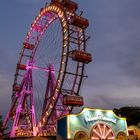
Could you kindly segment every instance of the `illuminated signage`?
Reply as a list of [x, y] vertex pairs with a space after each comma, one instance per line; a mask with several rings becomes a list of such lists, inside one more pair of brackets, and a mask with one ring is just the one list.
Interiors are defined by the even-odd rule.
[[122, 134], [127, 135], [127, 127], [126, 120], [125, 118], [121, 118], [115, 115], [113, 111], [111, 110], [105, 110], [97, 109], [85, 108], [78, 114], [72, 114], [60, 119], [58, 122], [58, 134], [66, 139], [72, 139], [76, 140], [79, 139], [83, 140], [99, 139], [112, 139], [112, 140], [116, 138]]
[[86, 123], [87, 123], [95, 121], [105, 121], [112, 122], [112, 123], [116, 124], [116, 118], [109, 118], [102, 115], [98, 115], [94, 117], [93, 118], [90, 114], [90, 116], [85, 116], [85, 118], [84, 118]]

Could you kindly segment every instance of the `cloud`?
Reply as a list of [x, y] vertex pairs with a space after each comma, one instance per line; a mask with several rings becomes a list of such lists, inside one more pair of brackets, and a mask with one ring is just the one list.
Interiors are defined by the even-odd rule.
[[11, 87], [11, 80], [9, 80], [9, 77], [5, 75], [1, 75], [0, 73], [0, 113], [1, 111], [4, 115], [8, 112], [6, 111], [9, 111], [11, 99], [11, 94], [12, 96], [11, 90], [12, 92]]
[[103, 86], [102, 85], [99, 87], [94, 86], [91, 88], [90, 86], [85, 88], [82, 92], [83, 97], [84, 95], [85, 106], [87, 106], [95, 108], [111, 109], [119, 107], [128, 105], [128, 106], [132, 105], [133, 106], [140, 106], [139, 99], [139, 94], [140, 88], [138, 87], [132, 86], [130, 87], [118, 86], [107, 85]]
[[[139, 15], [140, 11], [139, 4], [140, 6], [140, 1], [136, 0], [116, 0], [112, 1], [108, 0], [104, 1], [98, 1], [92, 0], [87, 4], [87, 0], [77, 0], [81, 8], [79, 8], [84, 10], [84, 17], [89, 19], [90, 27], [85, 31], [92, 37], [88, 44], [88, 49], [93, 55], [93, 63], [90, 63], [87, 67], [87, 72], [86, 72], [89, 77], [83, 84], [80, 93], [84, 96], [85, 100], [85, 106], [89, 106], [97, 108], [104, 108], [108, 109], [125, 105], [139, 105], [139, 99], [140, 67], [139, 63], [140, 59], [140, 27], [139, 29], [140, 21], [140, 17]], [[45, 4], [46, 0], [42, 1], [43, 0], [15, 0], [11, 2], [5, 0], [0, 6], [0, 16], [2, 19], [0, 25], [1, 25], [0, 40], [1, 47], [0, 48], [0, 67], [1, 65], [0, 74], [0, 111], [5, 112], [10, 105], [11, 89], [13, 82], [14, 74], [18, 57], [20, 52], [21, 46], [24, 39], [26, 33], [31, 23], [35, 17], [38, 13], [39, 9]]]

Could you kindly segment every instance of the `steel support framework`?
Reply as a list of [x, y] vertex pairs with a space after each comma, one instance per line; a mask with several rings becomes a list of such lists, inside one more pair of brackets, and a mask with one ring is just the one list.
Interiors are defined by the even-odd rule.
[[17, 102], [16, 110], [13, 123], [12, 129], [10, 135], [10, 137], [17, 137], [19, 135], [23, 135], [36, 136], [36, 126], [35, 111], [34, 106], [33, 93], [32, 76], [32, 69], [28, 68], [30, 69], [27, 69], [22, 82], [22, 88], [20, 92], [18, 93], [17, 94], [18, 97]]

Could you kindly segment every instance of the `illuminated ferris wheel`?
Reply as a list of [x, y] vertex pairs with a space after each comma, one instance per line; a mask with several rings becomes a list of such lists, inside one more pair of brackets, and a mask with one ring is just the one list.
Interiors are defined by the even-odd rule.
[[[27, 136], [46, 135], [49, 133], [56, 133], [56, 121], [61, 117], [70, 113], [74, 106], [79, 106], [83, 105], [83, 97], [79, 95], [79, 92], [83, 77], [85, 77], [84, 73], [84, 69], [85, 65], [92, 61], [91, 54], [86, 52], [86, 41], [90, 38], [85, 34], [85, 30], [88, 26], [88, 20], [82, 17], [82, 11], [79, 15], [77, 12], [78, 4], [70, 0], [52, 0], [50, 4], [41, 9], [38, 15], [35, 19], [30, 28], [28, 32], [25, 40], [18, 60], [13, 87], [12, 105], [8, 114], [4, 122], [4, 126], [6, 126], [8, 121], [12, 119], [13, 123], [10, 134], [10, 137], [23, 136]], [[36, 124], [36, 119], [38, 121]]]

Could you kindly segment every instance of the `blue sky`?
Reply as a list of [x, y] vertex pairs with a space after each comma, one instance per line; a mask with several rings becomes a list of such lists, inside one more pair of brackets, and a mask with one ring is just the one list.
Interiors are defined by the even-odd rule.
[[[134, 105], [140, 106], [140, 64], [139, 66], [140, 60], [140, 10], [139, 6], [140, 2], [139, 0], [87, 0], [74, 0], [79, 3], [79, 9], [84, 11], [84, 15], [89, 21], [90, 25], [86, 32], [92, 37], [88, 43], [88, 51], [92, 53], [93, 57], [93, 62], [87, 65], [86, 72], [89, 77], [84, 82], [81, 89], [80, 94], [84, 96], [85, 106], [96, 108], [110, 109], [128, 105]], [[41, 7], [43, 7], [48, 0], [11, 0], [13, 1], [5, 0], [1, 0], [0, 9], [0, 77], [0, 112], [5, 115], [10, 107], [11, 103], [12, 85], [13, 85], [14, 75], [19, 54], [26, 34], [29, 28], [35, 17], [38, 13]]]

